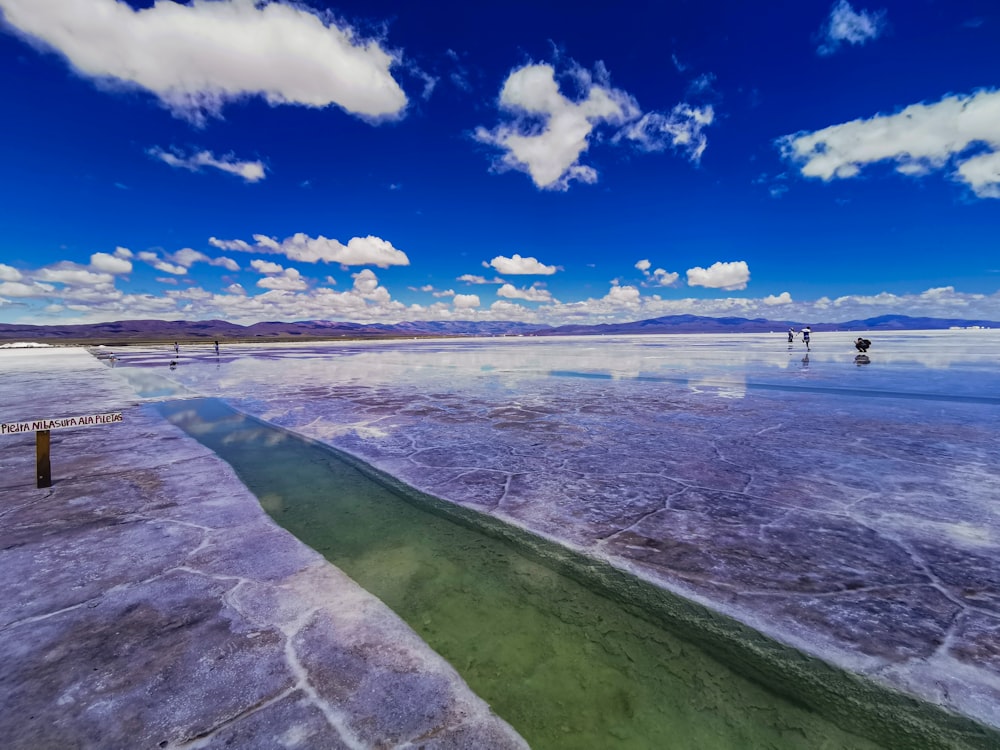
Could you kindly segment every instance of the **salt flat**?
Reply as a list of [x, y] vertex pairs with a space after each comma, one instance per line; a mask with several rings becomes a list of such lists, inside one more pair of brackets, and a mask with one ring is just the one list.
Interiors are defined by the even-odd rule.
[[186, 392], [222, 397], [243, 411], [345, 450], [431, 494], [482, 511], [626, 569], [724, 613], [801, 650], [992, 725], [1000, 726], [1000, 474], [1000, 335], [993, 330], [870, 334], [869, 362], [858, 361], [851, 343], [856, 334], [815, 334], [810, 352], [798, 341], [789, 347], [780, 332], [771, 335], [604, 337], [355, 343], [319, 345], [225, 346], [217, 358], [210, 347], [183, 349], [171, 370], [172, 349], [129, 349], [115, 371], [153, 398]]
[[0, 437], [0, 737], [11, 750], [50, 748], [358, 748], [406, 746], [412, 742], [428, 748], [527, 747], [521, 738], [469, 689], [456, 672], [386, 607], [310, 549], [270, 521], [255, 498], [222, 460], [139, 403], [130, 387], [83, 349], [0, 350], [0, 420], [6, 422], [114, 411], [124, 412], [121, 424], [52, 432], [53, 487], [36, 489], [34, 432]]

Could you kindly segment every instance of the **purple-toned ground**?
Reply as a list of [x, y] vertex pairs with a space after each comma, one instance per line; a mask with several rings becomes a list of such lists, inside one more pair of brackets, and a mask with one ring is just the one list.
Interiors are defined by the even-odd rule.
[[874, 336], [868, 363], [855, 360], [851, 333], [817, 336], [809, 353], [798, 343], [788, 349], [781, 334], [396, 343], [226, 348], [218, 358], [206, 348], [182, 352], [175, 370], [166, 366], [173, 352], [151, 349], [130, 351], [116, 370], [147, 393], [163, 396], [163, 377], [193, 393], [222, 397], [244, 411], [343, 449], [429, 493], [483, 511], [602, 559], [728, 614], [786, 643], [994, 726], [1000, 726], [1000, 438], [1000, 336], [994, 331], [958, 331]]
[[240, 748], [244, 750], [298, 747], [360, 750], [377, 747], [490, 748], [524, 750], [528, 745], [471, 690], [457, 673], [388, 608], [313, 551], [273, 523], [226, 462], [139, 404], [132, 390], [81, 348], [0, 351], [0, 421], [6, 423], [122, 410], [123, 422], [92, 428], [51, 432], [53, 486], [36, 489], [34, 432], [0, 436], [0, 736], [4, 750], [140, 748]]

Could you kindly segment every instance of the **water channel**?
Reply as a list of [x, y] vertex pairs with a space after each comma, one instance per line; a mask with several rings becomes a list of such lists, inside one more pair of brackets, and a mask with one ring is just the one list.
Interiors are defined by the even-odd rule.
[[364, 473], [330, 449], [239, 414], [217, 399], [195, 399], [160, 403], [157, 410], [230, 463], [275, 521], [319, 552], [389, 606], [461, 673], [466, 682], [538, 750], [682, 748], [810, 748], [866, 750], [880, 746], [841, 729], [815, 712], [777, 695], [730, 669], [695, 646], [523, 553], [511, 544], [423, 509]]

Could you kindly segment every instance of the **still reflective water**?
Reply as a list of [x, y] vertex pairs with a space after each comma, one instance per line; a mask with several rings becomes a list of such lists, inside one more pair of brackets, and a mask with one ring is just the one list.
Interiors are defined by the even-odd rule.
[[536, 750], [606, 748], [849, 748], [860, 750], [878, 747], [736, 674], [695, 647], [572, 580], [530, 560], [508, 544], [422, 510], [341, 460], [333, 451], [245, 417], [212, 398], [160, 403], [159, 411], [230, 463], [273, 518], [389, 605], [458, 670], [471, 687], [520, 732]]

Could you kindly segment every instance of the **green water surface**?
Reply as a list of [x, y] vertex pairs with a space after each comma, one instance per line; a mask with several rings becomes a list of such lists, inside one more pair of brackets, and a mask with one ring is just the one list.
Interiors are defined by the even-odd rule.
[[428, 512], [363, 474], [328, 449], [240, 415], [219, 401], [205, 399], [161, 404], [160, 411], [230, 463], [275, 521], [312, 547], [389, 606], [459, 671], [467, 683], [537, 750], [780, 748], [869, 750], [880, 746], [843, 730], [812, 711], [781, 698], [716, 661], [699, 649], [582, 585], [520, 554], [512, 545]]

